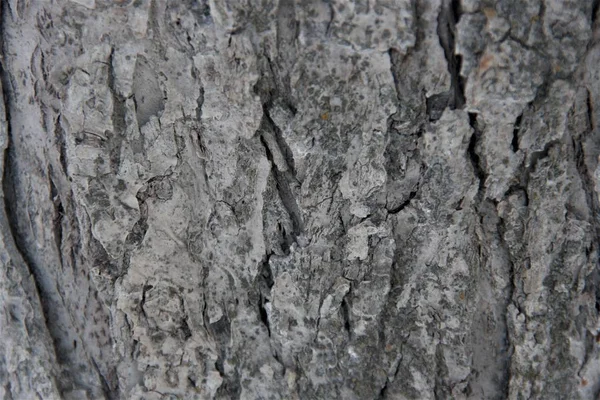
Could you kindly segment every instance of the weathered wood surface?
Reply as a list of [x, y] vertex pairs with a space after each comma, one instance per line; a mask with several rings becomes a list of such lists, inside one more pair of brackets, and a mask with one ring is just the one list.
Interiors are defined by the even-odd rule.
[[0, 398], [8, 399], [596, 399], [600, 390], [599, 194], [600, 42], [597, 0], [185, 0], [7, 0], [2, 3], [0, 162], [4, 208], [0, 215]]

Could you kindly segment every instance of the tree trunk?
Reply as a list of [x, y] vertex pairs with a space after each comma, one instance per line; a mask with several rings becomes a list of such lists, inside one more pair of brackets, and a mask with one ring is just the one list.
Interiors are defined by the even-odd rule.
[[599, 157], [600, 147], [600, 26], [597, 0], [77, 0], [5, 0], [2, 5], [2, 52], [0, 120], [0, 166], [4, 207], [0, 215], [0, 398], [12, 399], [597, 399], [600, 391]]

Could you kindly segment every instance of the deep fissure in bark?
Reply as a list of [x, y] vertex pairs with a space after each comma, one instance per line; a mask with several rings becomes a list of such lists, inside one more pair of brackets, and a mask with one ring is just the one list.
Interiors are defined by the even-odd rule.
[[55, 138], [56, 136], [57, 146], [59, 150], [59, 161], [62, 168], [65, 176], [68, 176], [67, 155], [66, 139], [66, 134], [63, 129], [61, 123], [61, 115], [58, 115], [56, 119], [54, 130]]
[[387, 210], [388, 214], [396, 214], [400, 212], [405, 209], [416, 196], [418, 192], [418, 187], [417, 189], [410, 192], [408, 199], [407, 199], [402, 203], [396, 207]]
[[400, 56], [398, 51], [394, 49], [389, 49], [388, 54], [390, 61], [390, 71], [393, 79], [394, 85], [395, 90], [396, 88], [396, 97], [399, 101], [400, 98], [399, 87], [400, 86], [398, 76], [398, 59]]
[[95, 359], [91, 358], [92, 364], [100, 380], [102, 391], [103, 394], [107, 400], [117, 400], [120, 398], [118, 390], [119, 389], [115, 390], [111, 389], [111, 385], [110, 385], [108, 380], [105, 376], [101, 371]]
[[515, 262], [511, 256], [507, 245], [504, 239], [505, 231], [506, 231], [505, 222], [497, 213], [497, 209], [495, 204], [491, 204], [490, 207], [494, 212], [498, 221], [496, 226], [498, 238], [503, 248], [507, 255], [507, 259], [509, 268], [509, 284], [506, 290], [506, 300], [503, 307], [505, 344], [505, 348], [501, 350], [500, 354], [506, 353], [506, 357], [503, 374], [502, 385], [504, 395], [508, 398], [511, 379], [511, 363], [514, 350], [514, 346], [512, 342], [510, 326], [509, 325], [509, 307], [513, 302], [513, 298], [516, 292], [516, 281], [518, 278], [516, 274]]
[[[110, 162], [111, 170], [116, 175], [118, 171], [121, 160], [121, 147], [127, 125], [126, 120], [126, 112], [125, 99], [119, 95], [118, 91], [115, 85], [114, 56], [115, 49], [113, 47], [108, 60], [107, 71], [107, 84], [113, 99], [113, 112], [111, 116], [115, 132], [110, 132], [108, 146], [110, 157]], [[143, 141], [143, 136], [140, 137]]]
[[[268, 106], [265, 104], [263, 107], [264, 118], [265, 117], [268, 124], [272, 129], [277, 144], [284, 157], [285, 162], [288, 168], [291, 173], [292, 178], [297, 181], [296, 174], [296, 170], [295, 163], [292, 152], [288, 145], [285, 141], [282, 134], [281, 129], [275, 124], [270, 115]], [[294, 114], [296, 113], [293, 108], [289, 107], [291, 112]]]
[[516, 119], [514, 124], [512, 141], [511, 142], [511, 148], [514, 153], [518, 152], [519, 148], [519, 136], [523, 114], [520, 114]]
[[[62, 227], [65, 212], [60, 196], [52, 178], [49, 176], [50, 193], [53, 205], [54, 205], [54, 214], [53, 228], [55, 239], [56, 247], [58, 251], [62, 262], [62, 252], [63, 230], [63, 225]], [[50, 176], [53, 174], [50, 172]]]
[[477, 144], [482, 134], [482, 133], [479, 129], [477, 121], [477, 113], [468, 113], [469, 123], [473, 130], [473, 132], [470, 138], [467, 153], [475, 174], [479, 182], [479, 201], [483, 200], [482, 199], [482, 192], [484, 188], [487, 175], [481, 163], [481, 159], [477, 151]]
[[273, 277], [270, 265], [270, 260], [272, 253], [269, 253], [261, 264], [259, 268], [257, 277], [258, 283], [257, 282], [259, 292], [258, 301], [259, 316], [263, 324], [267, 329], [269, 337], [271, 336], [271, 328], [267, 311], [265, 307], [266, 303], [270, 301], [271, 294], [271, 289], [274, 284]]
[[438, 25], [437, 32], [440, 44], [443, 48], [451, 80], [451, 86], [447, 104], [450, 109], [461, 109], [465, 104], [464, 87], [465, 82], [460, 73], [462, 62], [462, 57], [456, 53], [455, 39], [456, 29], [456, 25], [460, 19], [461, 9], [459, 0], [444, 0], [441, 5], [440, 12], [438, 16]]
[[343, 297], [341, 305], [340, 310], [345, 331], [347, 335], [351, 338], [352, 336], [351, 312], [351, 308], [349, 302], [348, 296], [350, 295], [351, 291], [347, 291], [349, 292]]
[[[260, 136], [260, 141], [264, 148], [267, 158], [271, 164], [271, 172], [276, 183], [276, 188], [282, 202], [292, 222], [293, 231], [289, 233], [295, 242], [298, 238], [304, 231], [304, 226], [300, 210], [298, 206], [294, 195], [290, 186], [290, 182], [296, 181], [290, 171], [280, 171], [277, 166], [273, 158], [273, 155], [263, 135]], [[265, 117], [265, 124], [264, 129], [273, 129], [273, 128]]]

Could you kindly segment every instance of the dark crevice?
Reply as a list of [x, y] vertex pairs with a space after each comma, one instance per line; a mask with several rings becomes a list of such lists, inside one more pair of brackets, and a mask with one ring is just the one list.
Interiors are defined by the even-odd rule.
[[455, 23], [458, 23], [460, 19], [462, 12], [461, 1], [459, 0], [451, 0], [451, 4], [450, 4], [453, 14], [455, 18]]
[[184, 316], [181, 321], [181, 324], [179, 328], [184, 341], [186, 341], [193, 336], [188, 322], [189, 316], [188, 318], [187, 312], [185, 312], [186, 309], [184, 299], [183, 297], [180, 297], [180, 306], [183, 311], [184, 309]]
[[469, 121], [470, 125], [473, 129], [473, 133], [470, 139], [467, 151], [468, 156], [472, 165], [475, 175], [479, 181], [479, 194], [480, 196], [485, 186], [485, 182], [487, 178], [487, 174], [482, 166], [480, 157], [477, 153], [477, 143], [481, 135], [477, 122], [477, 113], [469, 113]]
[[57, 189], [52, 179], [49, 177], [50, 191], [51, 199], [54, 206], [54, 211], [53, 228], [56, 246], [59, 255], [62, 260], [62, 248], [63, 232], [62, 225], [65, 213], [61, 199]]
[[281, 235], [281, 237], [280, 246], [283, 253], [284, 254], [289, 254], [290, 248], [294, 240], [291, 236], [289, 236], [284, 226], [279, 222], [277, 224], [277, 228]]
[[10, 380], [4, 385], [5, 395], [6, 396], [5, 400], [14, 400], [14, 398], [12, 392], [12, 386]]
[[185, 341], [192, 337], [191, 329], [190, 328], [188, 323], [188, 319], [186, 316], [182, 321], [180, 328], [183, 338], [184, 342]]
[[329, 1], [327, 2], [328, 4], [330, 13], [329, 20], [326, 27], [326, 36], [329, 37], [331, 33], [331, 26], [335, 17], [334, 1]]
[[67, 153], [66, 142], [65, 137], [66, 139], [66, 134], [61, 124], [61, 114], [56, 119], [54, 130], [55, 135], [58, 147], [59, 155], [59, 161], [63, 170], [64, 175], [68, 177], [67, 164]]
[[[130, 355], [131, 359], [134, 359], [138, 357], [139, 353], [139, 341], [134, 339], [133, 338]], [[129, 324], [128, 325], [129, 331], [131, 331]]]
[[139, 311], [146, 321], [147, 321], [147, 315], [144, 308], [145, 303], [146, 299], [146, 293], [153, 288], [153, 285], [144, 284], [142, 291], [142, 297], [139, 304]]
[[113, 101], [113, 112], [111, 117], [114, 130], [115, 131], [110, 133], [108, 147], [111, 171], [116, 175], [119, 169], [121, 154], [121, 147], [127, 126], [126, 119], [126, 99], [119, 95], [116, 85], [115, 73], [113, 64], [114, 60], [114, 47], [109, 56], [108, 62], [107, 81], [107, 85], [111, 93]]
[[[504, 397], [508, 396], [508, 389], [510, 382], [510, 369], [512, 353], [511, 348], [510, 330], [507, 311], [516, 290], [515, 281], [514, 263], [510, 255], [508, 247], [504, 241], [504, 235], [505, 227], [503, 221], [497, 214], [497, 201], [484, 199], [485, 184], [487, 176], [482, 160], [477, 151], [478, 143], [481, 138], [482, 132], [478, 122], [478, 114], [469, 112], [469, 124], [473, 130], [467, 150], [468, 156], [473, 168], [474, 173], [479, 183], [478, 193], [476, 198], [477, 204], [476, 208], [481, 224], [485, 224], [483, 219], [485, 215], [495, 215], [497, 223], [495, 231], [490, 234], [496, 236], [502, 247], [507, 253], [508, 265], [509, 284], [502, 301], [503, 315], [503, 331], [505, 338], [504, 343], [498, 345], [499, 356], [503, 357], [503, 368], [498, 373], [499, 380], [497, 384], [499, 388], [503, 393]], [[514, 152], [518, 151], [518, 130], [520, 129], [522, 116], [516, 119], [512, 143], [512, 148]], [[440, 388], [436, 393], [436, 398], [446, 398], [448, 394], [444, 392], [445, 382], [436, 380], [436, 388]], [[525, 192], [522, 185], [512, 185], [505, 196], [521, 191]], [[481, 246], [478, 253], [480, 260], [483, 256]], [[467, 393], [473, 390], [470, 383], [466, 389]], [[438, 375], [443, 376], [441, 371]]]
[[270, 258], [273, 253], [269, 253], [261, 264], [258, 271], [257, 284], [259, 293], [258, 300], [258, 307], [260, 320], [267, 329], [269, 337], [271, 336], [271, 329], [267, 311], [265, 305], [269, 302], [271, 295], [271, 290], [274, 284], [272, 272], [270, 265]]
[[220, 374], [223, 379], [223, 382], [216, 392], [214, 399], [240, 399], [242, 390], [241, 382], [241, 378], [237, 368], [235, 368], [232, 374], [226, 376], [225, 372], [222, 358], [218, 358], [216, 364], [215, 362], [215, 367]]
[[451, 109], [461, 109], [465, 104], [464, 86], [466, 84], [460, 74], [462, 62], [462, 57], [455, 52], [456, 48], [455, 43], [456, 25], [459, 21], [461, 10], [459, 0], [443, 0], [438, 17], [437, 33], [440, 44], [443, 48], [448, 67], [448, 71], [451, 79], [450, 95], [448, 99], [448, 107]]
[[[284, 157], [285, 162], [293, 177], [297, 182], [296, 173], [296, 169], [292, 151], [291, 150], [284, 139], [281, 130], [274, 122], [271, 118], [266, 104], [263, 107], [263, 113], [268, 123], [272, 128], [277, 144]], [[291, 111], [294, 112], [294, 110], [290, 108]]]
[[147, 195], [141, 188], [136, 195], [136, 199], [138, 200], [138, 206], [140, 214], [138, 221], [134, 224], [126, 238], [125, 243], [125, 249], [121, 264], [119, 268], [119, 272], [117, 278], [127, 273], [130, 265], [131, 255], [134, 249], [140, 246], [144, 239], [149, 226], [147, 222], [148, 216], [148, 207], [145, 201], [147, 199]]
[[[304, 225], [300, 210], [298, 206], [290, 184], [290, 182], [297, 182], [291, 171], [280, 171], [274, 161], [272, 153], [263, 135], [261, 133], [260, 141], [264, 148], [267, 158], [271, 164], [271, 173], [272, 173], [276, 183], [276, 188], [280, 198], [292, 222], [293, 232], [290, 232], [291, 237], [297, 242], [297, 238], [304, 232]], [[265, 125], [262, 129], [272, 129], [272, 128], [265, 117]]]
[[587, 114], [588, 122], [590, 129], [591, 133], [595, 131], [594, 117], [593, 114], [594, 111], [593, 106], [593, 102], [591, 94], [589, 90], [587, 90], [586, 104], [587, 106]]
[[138, 246], [142, 243], [148, 228], [149, 227], [147, 222], [148, 216], [148, 207], [145, 201], [149, 198], [146, 186], [145, 188], [140, 189], [136, 195], [137, 200], [140, 214], [139, 218], [126, 238], [126, 242], [128, 250], [130, 250]]
[[516, 119], [514, 124], [513, 133], [513, 137], [511, 142], [511, 146], [512, 150], [514, 153], [518, 152], [519, 148], [519, 135], [521, 127], [522, 119], [523, 115], [521, 113]]
[[591, 24], [591, 25], [593, 29], [598, 17], [600, 6], [600, 0], [594, 0], [592, 4]]
[[111, 283], [114, 283], [118, 277], [123, 275], [123, 270], [122, 266], [118, 264], [118, 262], [110, 256], [100, 242], [92, 236], [91, 228], [90, 226], [86, 234], [87, 234], [90, 239], [89, 246], [89, 253], [95, 265], [103, 278], [109, 279]]
[[440, 119], [444, 111], [448, 106], [450, 102], [451, 91], [435, 94], [426, 98], [426, 113], [428, 117], [429, 121], [435, 122]]
[[[383, 400], [387, 398], [387, 394], [389, 387], [390, 383], [389, 376], [381, 389], [377, 398], [379, 400]], [[401, 363], [402, 365], [401, 360], [397, 362], [394, 373], [394, 380], [398, 375], [400, 371]]]
[[352, 337], [351, 312], [348, 297], [350, 294], [350, 290], [342, 300], [341, 306], [340, 308], [342, 320], [344, 324], [344, 329], [350, 338]]
[[509, 285], [507, 285], [507, 289], [505, 301], [503, 306], [504, 328], [504, 336], [505, 334], [504, 346], [498, 355], [504, 354], [505, 356], [503, 372], [503, 376], [501, 380], [502, 384], [503, 395], [508, 399], [511, 376], [511, 363], [513, 350], [509, 320], [509, 307], [513, 302], [513, 298], [517, 290], [515, 280], [517, 279], [514, 260], [511, 256], [509, 247], [504, 239], [506, 232], [506, 227], [503, 219], [497, 215], [497, 207], [491, 203], [489, 209], [496, 214], [497, 219], [496, 232], [500, 244], [505, 252], [506, 252], [509, 270]]
[[405, 209], [416, 196], [418, 192], [418, 188], [415, 190], [410, 192], [409, 197], [402, 203], [396, 207], [387, 210], [388, 214], [396, 214]]
[[286, 367], [277, 351], [273, 351], [273, 354], [272, 354], [275, 361], [282, 367], [282, 371], [281, 375], [284, 376], [285, 376], [286, 371]]
[[262, 297], [260, 298], [259, 309], [259, 313], [261, 321], [264, 324], [267, 329], [269, 337], [271, 336], [271, 331], [267, 312], [264, 306], [266, 302], [264, 298]]
[[400, 85], [398, 75], [399, 68], [398, 67], [398, 59], [400, 55], [398, 51], [394, 49], [389, 49], [388, 54], [390, 61], [390, 71], [393, 79], [394, 85], [395, 90], [396, 88], [396, 96], [398, 100], [400, 97], [400, 91], [399, 93]]
[[[586, 102], [588, 126], [584, 128], [577, 123], [577, 118], [580, 108], [576, 105], [572, 107], [569, 117], [569, 122], [571, 134], [571, 143], [575, 166], [580, 179], [587, 207], [590, 213], [589, 222], [591, 226], [593, 238], [586, 249], [586, 259], [595, 265], [590, 274], [585, 277], [585, 286], [584, 293], [588, 293], [592, 295], [594, 299], [594, 307], [596, 312], [600, 312], [600, 270], [598, 267], [598, 247], [600, 243], [600, 222], [598, 217], [600, 214], [600, 203], [595, 188], [596, 185], [594, 177], [593, 164], [591, 168], [585, 159], [591, 155], [585, 153], [591, 144], [593, 146], [595, 136], [593, 120], [593, 105], [589, 89], [587, 95]], [[592, 398], [599, 398], [600, 386], [594, 388]], [[588, 365], [588, 358], [592, 351], [588, 350], [584, 361], [581, 365], [583, 367]], [[596, 342], [600, 344], [600, 334], [594, 338]], [[591, 254], [596, 255], [592, 259]], [[595, 150], [592, 146], [592, 152]]]
[[222, 360], [223, 359], [227, 358], [227, 352], [230, 344], [231, 336], [231, 322], [228, 316], [224, 315], [217, 321], [208, 325], [207, 326], [211, 335], [218, 344], [219, 349]]
[[[228, 354], [228, 348], [231, 335], [230, 323], [228, 318], [224, 317], [214, 324], [210, 325], [213, 331], [212, 335], [219, 344], [219, 354], [214, 364], [215, 368], [223, 380], [214, 397], [217, 399], [239, 399], [242, 389], [238, 367]], [[229, 365], [233, 365], [232, 369], [225, 370], [225, 359]]]
[[215, 363], [215, 368], [219, 373], [224, 381], [217, 391], [215, 398], [239, 398], [239, 394], [241, 390], [240, 381], [237, 365], [234, 364], [233, 370], [225, 371], [224, 364], [226, 359], [230, 366], [233, 362], [230, 352], [231, 352], [230, 344], [231, 342], [231, 321], [227, 315], [225, 315], [215, 322], [211, 324], [206, 311], [206, 300], [203, 313], [204, 323], [209, 333], [217, 344], [218, 357]]
[[433, 392], [436, 400], [441, 399], [447, 399], [451, 397], [449, 391], [449, 386], [446, 381], [448, 376], [448, 372], [445, 361], [443, 349], [443, 345], [441, 343], [436, 346], [435, 354], [436, 368], [435, 366], [436, 371]]
[[381, 389], [377, 398], [378, 400], [382, 400], [386, 399], [387, 394], [387, 390], [389, 382], [389, 380], [386, 380], [383, 387]]
[[221, 356], [218, 356], [216, 361], [215, 362], [215, 368], [218, 372], [221, 377], [223, 378], [225, 377], [224, 364], [223, 360]]
[[196, 117], [198, 121], [201, 121], [202, 115], [202, 109], [204, 102], [204, 98], [205, 94], [204, 87], [200, 87], [200, 91], [199, 96], [197, 99]]
[[115, 400], [119, 399], [119, 395], [117, 390], [111, 389], [119, 387], [115, 384], [111, 385], [105, 375], [101, 372], [99, 367], [94, 358], [91, 358], [92, 364], [97, 373], [101, 383], [102, 391], [106, 400]]
[[[282, 79], [277, 73], [278, 69], [268, 55], [264, 53], [264, 58], [266, 62], [263, 75], [254, 88], [255, 93], [260, 96], [263, 106], [263, 118], [258, 131], [260, 142], [264, 147], [267, 158], [271, 164], [271, 171], [280, 198], [292, 222], [292, 232], [288, 232], [293, 242], [297, 242], [297, 238], [304, 232], [304, 226], [302, 215], [292, 189], [300, 185], [296, 175], [296, 168], [292, 152], [284, 139], [280, 129], [271, 118], [269, 111], [273, 105], [275, 99], [281, 99], [293, 114], [297, 112], [285, 92], [290, 79]], [[274, 151], [280, 154], [285, 165], [278, 165], [273, 155]]]
[[600, 225], [597, 221], [597, 217], [600, 213], [599, 201], [595, 189], [595, 184], [593, 178], [593, 174], [589, 171], [588, 166], [585, 161], [585, 155], [583, 147], [582, 140], [572, 140], [573, 151], [574, 151], [576, 167], [583, 186], [587, 205], [592, 215], [592, 225], [594, 229], [595, 241], [594, 240], [596, 246], [600, 241]]

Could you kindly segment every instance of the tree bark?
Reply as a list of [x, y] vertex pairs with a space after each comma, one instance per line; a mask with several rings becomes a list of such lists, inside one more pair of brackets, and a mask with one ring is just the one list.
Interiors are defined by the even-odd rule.
[[600, 167], [600, 30], [598, 0], [181, 0], [9, 0], [2, 2], [1, 33], [0, 172], [4, 205], [0, 218], [0, 398], [13, 399], [597, 399], [600, 391], [600, 275], [598, 270]]

